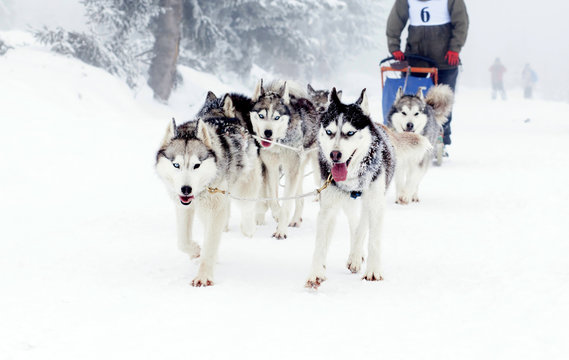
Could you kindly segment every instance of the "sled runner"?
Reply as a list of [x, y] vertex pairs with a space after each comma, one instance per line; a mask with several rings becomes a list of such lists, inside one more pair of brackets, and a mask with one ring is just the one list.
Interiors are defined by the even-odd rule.
[[[402, 61], [398, 61], [393, 57], [386, 58], [380, 61], [381, 78], [382, 88], [382, 112], [385, 125], [392, 105], [396, 98], [397, 91], [401, 86], [404, 94], [416, 94], [421, 87], [425, 96], [429, 88], [438, 84], [438, 70], [435, 63], [432, 59], [416, 55], [409, 55], [405, 54], [406, 60]], [[442, 133], [437, 139], [437, 143], [435, 147], [435, 163], [440, 166], [442, 163], [444, 147]], [[429, 66], [425, 67], [410, 66], [407, 59], [415, 60], [424, 62]]]

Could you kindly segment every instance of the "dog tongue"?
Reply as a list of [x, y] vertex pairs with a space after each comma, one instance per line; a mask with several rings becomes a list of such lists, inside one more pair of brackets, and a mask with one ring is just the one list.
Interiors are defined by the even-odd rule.
[[335, 163], [332, 167], [332, 176], [335, 181], [345, 181], [347, 177], [347, 167], [345, 162], [343, 163]]
[[264, 147], [268, 147], [272, 144], [269, 142], [265, 141], [261, 140], [261, 145]]

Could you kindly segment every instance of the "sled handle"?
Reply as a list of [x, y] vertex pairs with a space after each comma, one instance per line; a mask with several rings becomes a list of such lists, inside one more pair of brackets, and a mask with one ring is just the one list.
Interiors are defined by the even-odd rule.
[[[418, 55], [408, 54], [410, 55], [405, 54], [405, 57], [412, 60], [418, 60], [427, 62], [430, 66], [435, 67], [437, 67], [437, 64], [433, 59], [426, 57]], [[395, 57], [391, 56], [380, 61], [379, 65], [381, 66], [384, 63], [388, 61], [395, 60], [396, 60]]]

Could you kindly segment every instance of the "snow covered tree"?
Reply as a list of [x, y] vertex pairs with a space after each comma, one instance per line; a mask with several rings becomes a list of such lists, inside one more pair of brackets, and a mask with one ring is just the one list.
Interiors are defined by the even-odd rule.
[[110, 72], [124, 78], [131, 87], [136, 86], [138, 77], [143, 73], [146, 67], [144, 56], [152, 49], [152, 35], [150, 31], [150, 24], [160, 11], [157, 0], [82, 0], [90, 28], [88, 33], [68, 32], [63, 29], [36, 31], [35, 35], [41, 42], [52, 45], [52, 50], [77, 57], [87, 63], [101, 67]]
[[314, 75], [325, 75], [334, 68], [338, 56], [347, 57], [354, 53], [356, 47], [376, 47], [384, 36], [376, 36], [380, 30], [381, 21], [387, 17], [381, 5], [386, 1], [368, 0], [223, 0], [218, 1], [198, 0], [184, 0], [183, 33], [181, 60], [185, 64], [205, 70], [215, 72], [233, 71], [243, 75], [247, 74], [254, 63], [266, 69], [284, 76], [302, 78], [308, 80]]

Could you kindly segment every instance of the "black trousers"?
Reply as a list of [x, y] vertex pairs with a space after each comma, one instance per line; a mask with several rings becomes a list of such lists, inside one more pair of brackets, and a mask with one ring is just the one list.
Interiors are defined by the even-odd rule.
[[[445, 69], [443, 70], [439, 69], [438, 76], [438, 84], [445, 84], [449, 85], [454, 93], [457, 79], [458, 71], [458, 67], [450, 69]], [[443, 127], [444, 131], [444, 137], [443, 141], [445, 145], [450, 145], [451, 141], [450, 134], [451, 136], [451, 131], [452, 111], [448, 118], [448, 120]]]

